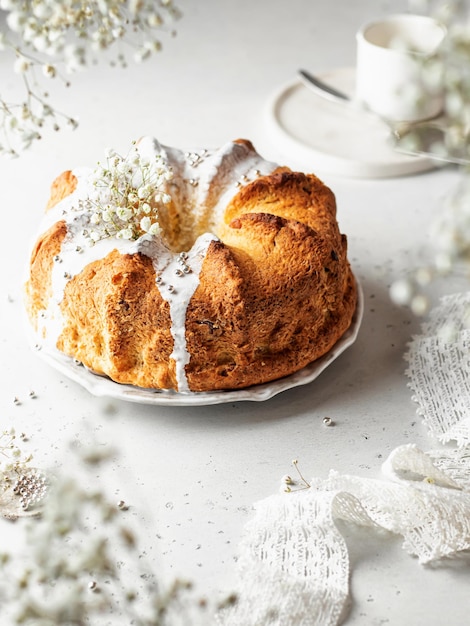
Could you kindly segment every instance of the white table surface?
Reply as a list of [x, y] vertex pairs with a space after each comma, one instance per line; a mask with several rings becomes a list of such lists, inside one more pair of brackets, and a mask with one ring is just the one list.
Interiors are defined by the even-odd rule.
[[[420, 259], [432, 215], [459, 179], [452, 167], [409, 177], [373, 180], [333, 177], [308, 160], [294, 166], [318, 173], [336, 192], [340, 227], [348, 236], [350, 260], [365, 292], [365, 316], [358, 340], [312, 384], [285, 392], [263, 403], [244, 402], [204, 407], [152, 407], [96, 398], [46, 365], [28, 347], [21, 318], [23, 270], [52, 178], [69, 166], [94, 164], [109, 145], [125, 152], [133, 139], [145, 134], [155, 135], [162, 143], [183, 148], [214, 147], [237, 137], [248, 137], [266, 158], [293, 165], [296, 156], [283, 154], [266, 131], [264, 113], [267, 100], [303, 66], [315, 71], [354, 64], [356, 29], [364, 20], [409, 7], [406, 2], [363, 0], [272, 0], [268, 2], [208, 0], [181, 3], [184, 15], [177, 27], [178, 35], [149, 63], [120, 70], [100, 66], [73, 78], [71, 89], [52, 85], [51, 92], [61, 108], [80, 117], [79, 130], [46, 133], [42, 142], [16, 160], [0, 160], [0, 206], [3, 237], [0, 249], [0, 343], [1, 365], [0, 426], [28, 433], [37, 466], [62, 468], [66, 463], [69, 441], [88, 441], [93, 434], [101, 442], [119, 447], [120, 455], [113, 461], [118, 488], [110, 486], [111, 498], [122, 497], [141, 526], [148, 554], [168, 576], [181, 575], [194, 580], [201, 593], [216, 594], [233, 586], [238, 542], [255, 502], [277, 492], [281, 476], [292, 471], [291, 460], [297, 458], [305, 475], [325, 477], [330, 469], [361, 476], [380, 477], [381, 463], [397, 445], [414, 442], [426, 450], [436, 445], [417, 416], [405, 375], [403, 355], [411, 335], [419, 330], [419, 322], [409, 311], [392, 306], [388, 293], [389, 284]], [[461, 560], [425, 568], [402, 550], [400, 538], [385, 537], [369, 532], [349, 537], [352, 571], [351, 587], [353, 602], [347, 625], [468, 624], [469, 567]], [[0, 542], [12, 547], [20, 541], [21, 525], [0, 521]], [[13, 75], [0, 55], [0, 85], [13, 85]], [[322, 419], [330, 415], [337, 426], [325, 429]], [[462, 286], [447, 284], [448, 291]], [[32, 388], [38, 397], [28, 398]]]

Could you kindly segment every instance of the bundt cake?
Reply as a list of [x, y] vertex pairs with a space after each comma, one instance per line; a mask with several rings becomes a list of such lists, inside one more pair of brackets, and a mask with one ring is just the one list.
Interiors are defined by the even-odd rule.
[[314, 175], [295, 172], [262, 159], [247, 140], [236, 140], [215, 151], [186, 152], [164, 146], [151, 138], [142, 138], [124, 158], [111, 149], [97, 168], [66, 171], [54, 181], [40, 235], [34, 246], [26, 286], [26, 307], [39, 344], [46, 350], [59, 350], [98, 374], [105, 375], [117, 382], [147, 388], [194, 392], [242, 388], [287, 376], [326, 354], [349, 327], [356, 307], [356, 284], [347, 259], [346, 237], [338, 231], [334, 194]]

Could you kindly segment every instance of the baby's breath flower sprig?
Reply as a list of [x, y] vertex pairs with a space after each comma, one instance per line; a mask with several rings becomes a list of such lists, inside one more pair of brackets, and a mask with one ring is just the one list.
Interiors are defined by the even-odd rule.
[[[443, 94], [443, 108], [440, 138], [431, 147], [432, 153], [439, 159], [456, 158], [461, 170], [462, 178], [458, 188], [444, 200], [431, 224], [430, 233], [431, 249], [427, 252], [428, 260], [393, 282], [390, 292], [391, 298], [396, 305], [409, 307], [414, 314], [422, 316], [428, 313], [431, 307], [430, 286], [447, 280], [449, 276], [468, 278], [470, 266], [470, 74], [470, 10], [468, 0], [453, 0], [449, 2], [433, 2], [427, 0], [428, 12], [445, 25], [447, 31], [444, 40], [431, 57], [424, 60], [421, 72], [422, 83], [432, 92], [437, 90]], [[412, 149], [420, 149], [419, 134], [411, 132], [410, 137]]]
[[25, 454], [18, 445], [16, 432], [14, 427], [0, 432], [0, 491], [5, 491], [11, 488], [14, 477], [19, 475], [27, 469], [28, 469], [33, 458], [31, 454]]
[[65, 76], [84, 69], [97, 61], [106, 53], [111, 66], [127, 67], [127, 50], [135, 62], [144, 61], [162, 49], [161, 35], [174, 35], [173, 24], [180, 14], [173, 0], [69, 0], [0, 0], [0, 9], [5, 11], [4, 31], [0, 30], [0, 54], [10, 55], [13, 69], [23, 83], [25, 96], [21, 102], [10, 102], [6, 93], [0, 93], [0, 153], [16, 156], [41, 137], [41, 129], [50, 121], [55, 130], [61, 129], [63, 120], [74, 129], [77, 124], [76, 118], [60, 113], [48, 100], [47, 89], [42, 88], [43, 81], [60, 78], [67, 87], [70, 83]]
[[431, 306], [430, 287], [440, 282], [445, 282], [449, 276], [468, 278], [470, 265], [470, 179], [468, 175], [464, 175], [454, 193], [446, 197], [436, 215], [432, 221], [429, 228], [430, 250], [426, 252], [427, 262], [410, 270], [407, 274], [399, 278], [392, 283], [390, 291], [391, 300], [397, 305], [409, 307], [415, 315], [420, 316], [427, 314]]
[[[24, 101], [20, 103], [10, 103], [3, 99], [0, 93], [0, 154], [7, 154], [14, 157], [18, 156], [20, 152], [30, 147], [33, 143], [41, 138], [42, 130], [47, 126], [58, 132], [64, 124], [74, 130], [78, 125], [78, 121], [48, 104], [48, 92], [42, 91], [34, 75], [34, 64], [21, 55], [17, 59], [14, 66], [17, 73], [22, 74], [25, 96]], [[52, 72], [54, 66], [43, 66]], [[56, 76], [55, 70], [51, 76]]]
[[289, 493], [296, 491], [303, 490], [311, 488], [311, 484], [307, 481], [301, 472], [298, 466], [298, 459], [293, 459], [292, 464], [296, 470], [298, 477], [297, 481], [287, 474], [282, 479], [282, 483], [284, 492]]
[[160, 154], [151, 158], [139, 154], [138, 145], [134, 146], [124, 158], [112, 149], [107, 150], [105, 164], [98, 163], [90, 178], [93, 189], [93, 193], [80, 203], [79, 209], [88, 214], [89, 226], [85, 235], [91, 245], [105, 238], [114, 237], [119, 239], [134, 240], [145, 234], [156, 235], [161, 232], [159, 220], [159, 208], [171, 201], [171, 197], [165, 190], [165, 185], [172, 177], [172, 171]]
[[[445, 161], [450, 157], [463, 164], [470, 161], [470, 107], [469, 103], [470, 83], [470, 74], [468, 70], [470, 62], [470, 12], [468, 0], [456, 0], [444, 1], [420, 0], [421, 8], [445, 27], [446, 33], [441, 43], [432, 55], [423, 57], [420, 67], [419, 79], [424, 90], [431, 95], [442, 94], [443, 106], [440, 116], [439, 129], [434, 135], [425, 126], [422, 134], [418, 126], [398, 141], [400, 146], [410, 151], [430, 150], [437, 159]], [[414, 85], [409, 84], [409, 94], [413, 94]]]
[[437, 9], [437, 18], [446, 25], [447, 33], [443, 43], [429, 61], [430, 71], [425, 66], [423, 70], [423, 77], [432, 88], [436, 87], [443, 90], [444, 96], [444, 112], [446, 121], [443, 144], [440, 149], [444, 155], [450, 152], [459, 152], [464, 159], [470, 159], [470, 110], [468, 96], [470, 89], [470, 75], [468, 71], [470, 60], [470, 32], [468, 3], [461, 0], [455, 0], [449, 3], [444, 3]]

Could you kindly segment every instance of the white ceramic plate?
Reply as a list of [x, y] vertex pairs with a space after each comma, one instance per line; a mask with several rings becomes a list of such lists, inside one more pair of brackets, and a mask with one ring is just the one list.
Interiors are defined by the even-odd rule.
[[[284, 155], [290, 156], [297, 167], [343, 176], [371, 178], [394, 177], [426, 171], [436, 167], [436, 161], [424, 156], [408, 156], [394, 149], [388, 126], [374, 115], [347, 103], [338, 103], [326, 99], [307, 88], [299, 79], [281, 88], [268, 102], [266, 117], [269, 138]], [[352, 96], [355, 88], [355, 70], [351, 68], [342, 68], [319, 74], [319, 78]]]
[[206, 392], [182, 393], [166, 390], [158, 390], [141, 388], [117, 383], [104, 376], [97, 375], [60, 352], [50, 352], [44, 349], [37, 352], [42, 358], [54, 368], [69, 378], [82, 386], [95, 396], [108, 397], [142, 404], [176, 406], [200, 406], [241, 401], [264, 401], [283, 391], [311, 382], [315, 379], [345, 350], [355, 342], [360, 327], [363, 314], [363, 296], [362, 291], [358, 282], [358, 302], [351, 326], [328, 353], [300, 371], [289, 376], [269, 383], [254, 386], [246, 389], [237, 390]]

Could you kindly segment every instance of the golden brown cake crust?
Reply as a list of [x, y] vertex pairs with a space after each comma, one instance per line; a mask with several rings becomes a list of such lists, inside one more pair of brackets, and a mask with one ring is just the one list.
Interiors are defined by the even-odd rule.
[[265, 213], [246, 213], [234, 219], [224, 233], [224, 242], [212, 243], [201, 273], [200, 284], [191, 302], [187, 317], [187, 340], [189, 350], [193, 356], [187, 370], [188, 379], [192, 390], [240, 388], [277, 379], [297, 371], [326, 353], [349, 327], [356, 305], [356, 286], [346, 258], [346, 239], [332, 229], [332, 236], [325, 237], [303, 223]]
[[[335, 194], [316, 177], [280, 168], [273, 173], [259, 177], [242, 187], [229, 203], [215, 232], [218, 238], [210, 243], [202, 265], [197, 288], [189, 303], [186, 314], [186, 343], [190, 358], [185, 370], [189, 388], [193, 391], [238, 389], [280, 378], [298, 371], [330, 350], [351, 324], [357, 301], [356, 285], [347, 258], [347, 241], [337, 228]], [[61, 305], [64, 325], [56, 347], [98, 373], [106, 374], [115, 381], [150, 388], [177, 389], [170, 308], [160, 292], [152, 259], [142, 253], [122, 254], [115, 249], [104, 258], [90, 263], [67, 283]], [[28, 311], [33, 322], [47, 306], [51, 293], [51, 275], [54, 257], [58, 255], [67, 233], [66, 223], [59, 220], [40, 237], [31, 255], [31, 275], [26, 287]], [[52, 207], [76, 189], [77, 180], [71, 172], [66, 172], [54, 182], [48, 207]]]
[[60, 252], [62, 243], [67, 233], [67, 227], [65, 221], [59, 221], [50, 227], [36, 242], [33, 248], [30, 261], [30, 276], [28, 281], [25, 286], [26, 298], [26, 305], [29, 316], [34, 327], [37, 328], [37, 319], [40, 312], [47, 309], [49, 301], [52, 295], [51, 276], [54, 259]]
[[49, 200], [46, 206], [46, 211], [56, 206], [59, 202], [72, 193], [76, 189], [77, 183], [77, 179], [73, 173], [69, 170], [67, 170], [57, 177], [53, 182], [51, 186], [51, 191]]

